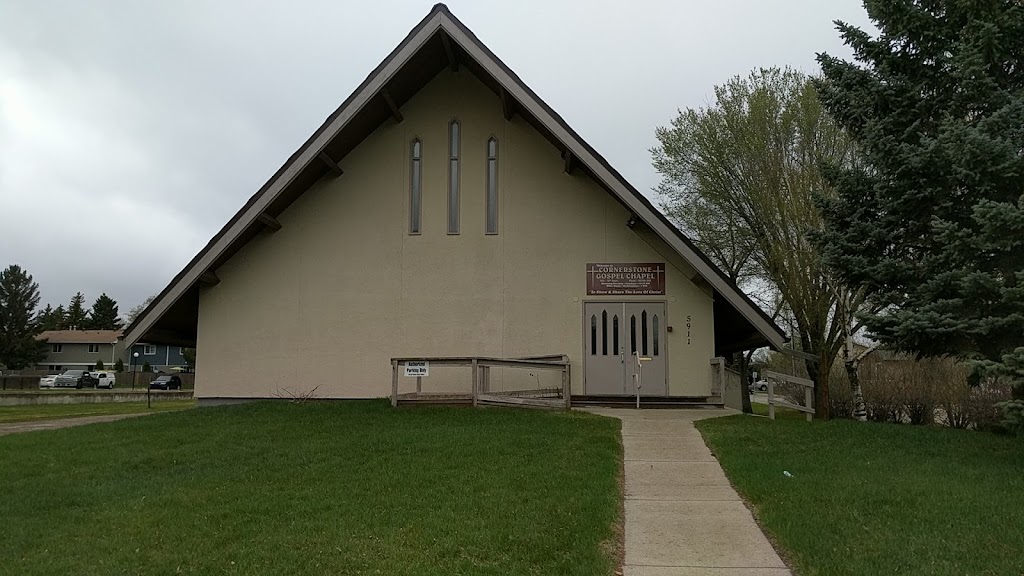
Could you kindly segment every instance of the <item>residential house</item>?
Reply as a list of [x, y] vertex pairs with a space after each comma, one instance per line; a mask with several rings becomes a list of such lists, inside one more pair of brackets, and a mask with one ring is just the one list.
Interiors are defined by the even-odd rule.
[[47, 358], [36, 365], [40, 369], [55, 373], [70, 369], [91, 369], [101, 360], [107, 368], [112, 368], [118, 359], [122, 360], [125, 371], [140, 370], [148, 362], [152, 370], [162, 372], [179, 371], [187, 369], [188, 365], [183, 356], [183, 347], [163, 344], [152, 344], [140, 343], [133, 345], [131, 355], [125, 351], [125, 344], [120, 330], [59, 330], [42, 332], [36, 339], [46, 340], [49, 346]]
[[131, 347], [131, 353], [124, 355], [125, 371], [137, 370], [148, 363], [153, 371], [164, 372], [182, 371], [188, 369], [188, 364], [184, 358], [184, 347], [172, 345], [137, 343]]
[[48, 354], [45, 360], [36, 364], [39, 369], [55, 373], [70, 369], [91, 369], [99, 361], [112, 368], [118, 357], [123, 358], [123, 346], [118, 342], [122, 332], [118, 330], [57, 330], [55, 331], [45, 331], [38, 335], [37, 339], [46, 340], [49, 346]]

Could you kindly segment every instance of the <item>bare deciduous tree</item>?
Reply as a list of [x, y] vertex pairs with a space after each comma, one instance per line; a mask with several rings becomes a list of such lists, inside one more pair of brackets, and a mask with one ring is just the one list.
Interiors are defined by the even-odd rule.
[[809, 77], [795, 70], [761, 69], [744, 78], [736, 77], [715, 88], [715, 101], [708, 107], [681, 111], [670, 126], [657, 129], [660, 146], [652, 150], [654, 165], [664, 179], [656, 190], [663, 196], [666, 212], [696, 238], [697, 244], [742, 286], [760, 286], [777, 295], [786, 315], [792, 318], [798, 348], [819, 358], [817, 362], [807, 361], [806, 369], [815, 383], [816, 407], [821, 418], [828, 418], [828, 374], [849, 336], [858, 330], [852, 315], [862, 305], [863, 297], [832, 281], [808, 232], [821, 229], [821, 215], [814, 201], [816, 196], [832, 194], [818, 168], [823, 161], [838, 165], [853, 161], [853, 148], [845, 133], [831, 119], [820, 104]]

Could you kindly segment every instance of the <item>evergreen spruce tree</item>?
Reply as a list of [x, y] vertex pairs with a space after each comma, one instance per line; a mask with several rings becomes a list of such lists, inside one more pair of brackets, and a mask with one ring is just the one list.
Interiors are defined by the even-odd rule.
[[86, 329], [88, 319], [86, 310], [84, 307], [84, 297], [81, 292], [77, 292], [72, 298], [67, 309], [64, 325], [65, 329], [78, 330]]
[[94, 303], [89, 314], [87, 325], [90, 329], [103, 330], [115, 330], [120, 329], [122, 325], [119, 315], [117, 303], [103, 292]]
[[58, 319], [56, 316], [55, 311], [50, 304], [47, 304], [44, 310], [38, 313], [36, 321], [39, 331], [56, 330], [58, 325]]
[[123, 372], [124, 370], [124, 363], [122, 359], [118, 358], [115, 362], [114, 366], [114, 370], [119, 373]]
[[67, 314], [63, 305], [59, 305], [53, 310], [52, 323], [52, 330], [62, 330], [66, 329], [66, 322]]
[[839, 196], [821, 200], [826, 226], [819, 238], [826, 259], [844, 281], [867, 291], [875, 312], [865, 317], [867, 329], [888, 346], [922, 356], [952, 355], [973, 360], [973, 381], [989, 375], [1009, 376], [1019, 399], [1024, 393], [1024, 7], [1018, 0], [932, 1], [924, 2], [865, 0], [866, 10], [880, 32], [876, 37], [840, 21], [836, 24], [857, 62], [847, 62], [822, 53], [818, 58], [824, 73], [818, 92], [826, 108], [857, 142], [863, 163], [826, 167], [826, 174]]
[[40, 298], [38, 286], [31, 276], [17, 265], [11, 265], [0, 273], [0, 363], [11, 369], [21, 369], [32, 366], [46, 358], [48, 346], [46, 342], [37, 340], [38, 328], [35, 312]]

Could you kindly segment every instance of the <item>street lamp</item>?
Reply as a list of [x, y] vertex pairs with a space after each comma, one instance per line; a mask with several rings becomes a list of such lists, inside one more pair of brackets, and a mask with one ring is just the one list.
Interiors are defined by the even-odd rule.
[[[137, 374], [137, 370], [133, 369], [133, 379], [132, 388], [134, 391], [136, 384]], [[134, 363], [140, 355], [137, 351], [132, 354], [131, 358], [132, 360], [132, 364], [135, 365]]]

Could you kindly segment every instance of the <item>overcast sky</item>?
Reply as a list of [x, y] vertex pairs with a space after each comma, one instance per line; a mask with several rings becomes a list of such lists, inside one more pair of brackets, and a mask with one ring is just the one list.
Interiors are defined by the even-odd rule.
[[[0, 0], [0, 269], [14, 262], [28, 269], [40, 285], [44, 303], [66, 303], [76, 291], [83, 291], [89, 304], [103, 291], [118, 301], [123, 312], [163, 287], [431, 9], [431, 1], [288, 0], [284, 1]], [[867, 20], [859, 0], [808, 0], [520, 1], [503, 3], [451, 0], [447, 6], [493, 51], [640, 190], [649, 191], [659, 181], [649, 162], [655, 127], [669, 122], [678, 109], [706, 105], [714, 85], [758, 67], [785, 65], [816, 73], [815, 52], [849, 55], [831, 24], [836, 18], [866, 27]], [[629, 114], [614, 114], [629, 102]]]

